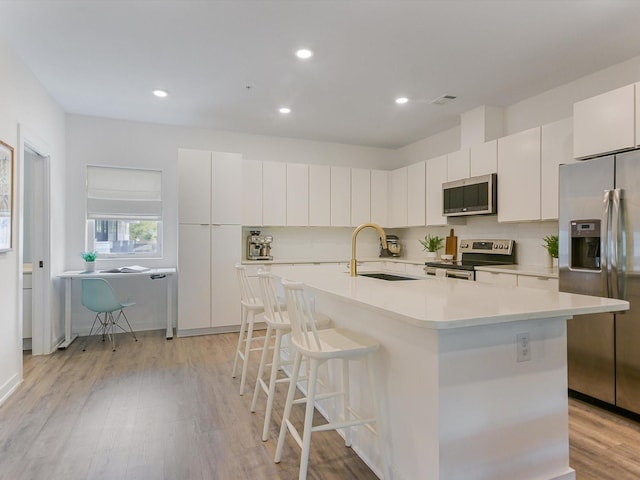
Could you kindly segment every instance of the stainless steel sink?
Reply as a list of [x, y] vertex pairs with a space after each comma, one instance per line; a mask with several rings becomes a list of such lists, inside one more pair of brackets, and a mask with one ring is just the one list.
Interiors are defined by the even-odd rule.
[[361, 276], [391, 281], [413, 280], [417, 280], [418, 278], [404, 276], [386, 273], [362, 273], [357, 276]]

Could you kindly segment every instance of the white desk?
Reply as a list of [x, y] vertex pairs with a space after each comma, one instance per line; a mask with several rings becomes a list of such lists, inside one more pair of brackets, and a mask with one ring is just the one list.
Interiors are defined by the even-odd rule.
[[66, 349], [77, 337], [77, 335], [73, 336], [71, 329], [72, 324], [71, 313], [71, 299], [72, 279], [97, 278], [111, 279], [138, 276], [147, 276], [153, 279], [166, 279], [167, 293], [167, 322], [166, 339], [173, 339], [173, 326], [174, 322], [172, 301], [173, 297], [173, 279], [176, 273], [176, 268], [155, 268], [139, 273], [110, 273], [102, 271], [89, 272], [75, 271], [66, 271], [56, 276], [64, 280], [64, 287], [65, 301], [64, 305], [65, 327], [65, 340], [58, 345], [58, 349]]

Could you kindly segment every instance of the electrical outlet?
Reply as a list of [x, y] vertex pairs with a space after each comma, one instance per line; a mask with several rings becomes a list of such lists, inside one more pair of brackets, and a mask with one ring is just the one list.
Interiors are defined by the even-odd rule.
[[517, 354], [517, 362], [522, 362], [531, 360], [530, 334], [528, 332], [524, 333], [516, 334]]

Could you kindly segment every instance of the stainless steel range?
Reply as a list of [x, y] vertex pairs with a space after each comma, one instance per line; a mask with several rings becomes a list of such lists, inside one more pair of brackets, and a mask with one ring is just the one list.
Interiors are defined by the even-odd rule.
[[425, 273], [428, 275], [443, 276], [468, 280], [475, 280], [475, 267], [481, 266], [502, 265], [515, 264], [515, 240], [461, 240], [459, 248], [460, 257], [460, 261], [455, 263], [442, 261], [436, 262], [425, 262]]

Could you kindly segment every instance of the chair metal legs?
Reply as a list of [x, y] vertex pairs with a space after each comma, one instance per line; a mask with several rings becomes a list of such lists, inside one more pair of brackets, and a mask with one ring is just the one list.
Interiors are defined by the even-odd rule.
[[[96, 326], [96, 322], [100, 322], [99, 330], [100, 328], [103, 342], [107, 336], [111, 339], [112, 346], [112, 350], [116, 352], [116, 344], [115, 339], [116, 327], [123, 331], [122, 332], [131, 334], [135, 341], [137, 342], [138, 340], [123, 310], [121, 309], [118, 314], [118, 316], [114, 319], [112, 312], [98, 312], [95, 317], [88, 337], [82, 350], [86, 352], [86, 346], [88, 339], [93, 333], [94, 327]], [[120, 316], [124, 317], [125, 320], [129, 329], [128, 331], [119, 324]], [[99, 316], [104, 313], [104, 319]]]

